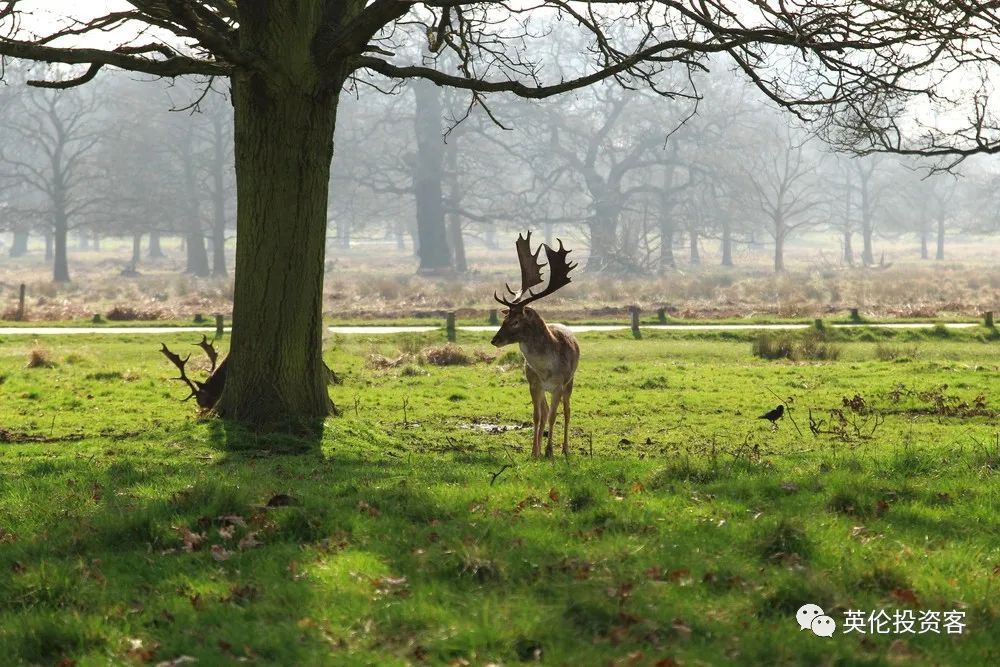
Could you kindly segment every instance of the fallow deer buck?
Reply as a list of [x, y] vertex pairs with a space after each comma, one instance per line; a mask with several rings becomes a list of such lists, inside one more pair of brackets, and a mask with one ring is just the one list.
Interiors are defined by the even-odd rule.
[[[542, 318], [529, 304], [550, 294], [570, 283], [569, 273], [578, 264], [566, 262], [566, 257], [570, 251], [564, 249], [560, 239], [558, 251], [542, 243], [533, 254], [530, 249], [530, 231], [526, 237], [519, 235], [516, 246], [521, 273], [521, 288], [516, 292], [505, 286], [513, 300], [493, 294], [496, 301], [506, 306], [503, 323], [491, 342], [496, 348], [517, 342], [525, 360], [524, 371], [529, 384], [533, 407], [533, 457], [539, 457], [542, 436], [547, 422], [547, 436], [546, 457], [553, 455], [553, 429], [560, 402], [563, 408], [563, 454], [568, 457], [568, 439], [570, 420], [570, 400], [580, 353], [578, 344], [569, 329], [559, 324], [547, 325]], [[544, 246], [550, 274], [547, 286], [539, 293], [532, 293], [531, 289], [542, 283], [541, 268], [547, 265], [538, 263], [538, 255]], [[551, 393], [551, 412], [546, 400], [546, 391]]]

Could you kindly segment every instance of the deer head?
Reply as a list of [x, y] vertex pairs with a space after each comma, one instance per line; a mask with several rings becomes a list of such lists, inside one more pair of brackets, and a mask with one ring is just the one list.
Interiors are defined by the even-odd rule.
[[[521, 288], [516, 292], [510, 288], [509, 284], [505, 284], [505, 289], [512, 299], [494, 294], [495, 300], [507, 307], [502, 311], [505, 317], [500, 329], [492, 340], [492, 344], [498, 347], [522, 340], [525, 331], [537, 329], [538, 325], [544, 323], [539, 315], [527, 305], [552, 293], [570, 283], [569, 272], [578, 265], [574, 262], [567, 262], [566, 257], [570, 251], [565, 250], [560, 239], [558, 251], [543, 243], [532, 253], [530, 247], [530, 231], [525, 235], [519, 235], [516, 246], [521, 273]], [[547, 265], [550, 273], [548, 283], [542, 291], [535, 293], [531, 290], [543, 282], [540, 270]], [[548, 264], [541, 264], [538, 260], [540, 252], [544, 248]]]

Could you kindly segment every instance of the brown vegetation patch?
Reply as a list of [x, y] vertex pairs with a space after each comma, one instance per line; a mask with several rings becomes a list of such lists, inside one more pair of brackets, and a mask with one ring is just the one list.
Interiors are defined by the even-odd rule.
[[29, 353], [28, 360], [26, 366], [28, 368], [54, 368], [55, 362], [50, 359], [48, 350], [45, 348], [36, 344]]
[[412, 356], [408, 354], [403, 354], [394, 359], [386, 357], [377, 353], [373, 352], [368, 355], [366, 362], [367, 367], [376, 370], [386, 370], [399, 367], [412, 361]]
[[422, 356], [425, 362], [436, 366], [469, 365], [473, 363], [475, 358], [458, 345], [450, 343], [443, 346], [433, 347], [427, 349], [423, 351]]
[[128, 306], [116, 305], [106, 313], [106, 319], [110, 321], [148, 321], [157, 320], [162, 318], [162, 310], [141, 310]]

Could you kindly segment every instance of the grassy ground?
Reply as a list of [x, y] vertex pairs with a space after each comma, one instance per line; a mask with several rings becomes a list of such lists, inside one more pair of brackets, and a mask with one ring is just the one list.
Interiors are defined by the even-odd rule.
[[[328, 420], [321, 442], [253, 436], [214, 420], [197, 418], [151, 336], [46, 338], [26, 369], [34, 344], [18, 336], [0, 343], [0, 663], [96, 665], [169, 661], [191, 655], [207, 666], [247, 660], [262, 664], [516, 664], [538, 659], [547, 664], [996, 664], [1000, 658], [1000, 520], [1000, 446], [996, 423], [1000, 386], [995, 335], [979, 332], [856, 332], [834, 361], [769, 361], [753, 357], [748, 335], [583, 334], [569, 461], [530, 461], [527, 391], [514, 354], [487, 361], [488, 337], [462, 336], [470, 365], [436, 366], [421, 360], [440, 334], [386, 338], [332, 337], [327, 360], [345, 380], [330, 390], [344, 415]], [[806, 602], [819, 604], [841, 625], [845, 609], [962, 610], [968, 623], [963, 634], [817, 636], [797, 629], [794, 612]], [[779, 401], [795, 399], [776, 432], [755, 417]], [[171, 347], [192, 349], [196, 336], [164, 336]], [[821, 431], [809, 432], [809, 408]]]

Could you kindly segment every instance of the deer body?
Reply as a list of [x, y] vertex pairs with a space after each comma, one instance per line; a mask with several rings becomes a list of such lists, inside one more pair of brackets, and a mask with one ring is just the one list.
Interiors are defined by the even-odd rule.
[[[494, 296], [500, 302], [508, 306], [502, 326], [492, 340], [493, 346], [500, 347], [517, 342], [525, 361], [524, 372], [529, 384], [533, 407], [533, 457], [540, 457], [542, 435], [547, 430], [546, 456], [551, 458], [553, 451], [553, 430], [560, 403], [563, 408], [563, 454], [568, 457], [568, 439], [570, 420], [570, 400], [580, 352], [577, 342], [568, 328], [558, 324], [547, 325], [537, 312], [526, 304], [553, 292], [569, 282], [568, 273], [576, 264], [566, 264], [565, 255], [569, 253], [561, 248], [557, 252], [544, 244], [552, 273], [547, 288], [535, 296], [530, 288], [541, 282], [540, 267], [537, 261], [538, 251], [530, 253], [530, 232], [527, 238], [519, 237], [517, 246], [522, 272], [522, 287], [518, 294], [507, 288], [515, 297], [513, 302]], [[551, 394], [551, 406], [547, 400], [546, 393]]]

